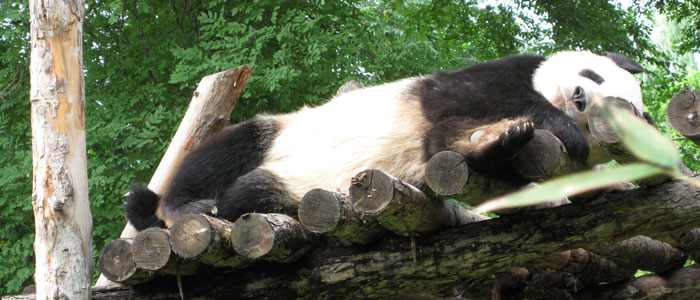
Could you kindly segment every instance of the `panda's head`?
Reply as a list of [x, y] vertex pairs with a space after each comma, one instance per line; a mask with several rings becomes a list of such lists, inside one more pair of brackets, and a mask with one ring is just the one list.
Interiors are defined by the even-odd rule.
[[[591, 106], [606, 97], [618, 97], [626, 100], [632, 104], [641, 116], [644, 109], [641, 89], [639, 84], [633, 75], [644, 71], [643, 67], [630, 58], [623, 55], [610, 53], [606, 56], [597, 55], [590, 52], [578, 51], [560, 52], [551, 56], [544, 61], [536, 71], [533, 77], [533, 87], [551, 103], [571, 116], [588, 135], [588, 113]], [[601, 156], [592, 153], [588, 163], [593, 164], [605, 161]], [[591, 152], [597, 152], [595, 147], [591, 147]]]
[[630, 58], [619, 54], [609, 54], [605, 56], [601, 56], [585, 51], [560, 52], [551, 56], [544, 61], [536, 71], [533, 78], [533, 87], [554, 105], [564, 110], [580, 123], [578, 119], [584, 116], [593, 103], [605, 97], [618, 97], [629, 101], [639, 112], [643, 112], [642, 92], [640, 86], [633, 75], [645, 71], [642, 67]]

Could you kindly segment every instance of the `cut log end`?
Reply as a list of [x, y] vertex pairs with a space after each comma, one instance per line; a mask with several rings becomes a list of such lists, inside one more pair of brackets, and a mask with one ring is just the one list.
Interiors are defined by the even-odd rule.
[[233, 225], [231, 231], [231, 242], [233, 247], [236, 252], [245, 257], [252, 260], [264, 260], [274, 262], [291, 262], [296, 260], [313, 247], [314, 243], [314, 236], [308, 233], [300, 223], [287, 215], [279, 214], [264, 214], [251, 213], [241, 216]]
[[361, 172], [352, 179], [349, 191], [351, 203], [359, 210], [365, 213], [376, 213], [382, 211], [392, 200], [394, 191], [392, 178], [383, 172], [370, 169]]
[[[605, 116], [600, 106], [596, 104], [591, 107], [588, 118], [588, 124], [592, 136], [599, 141], [607, 143], [618, 143], [620, 139], [617, 133], [610, 123], [609, 118]], [[629, 102], [624, 99], [616, 97], [606, 97], [603, 101], [618, 108], [628, 110], [635, 113], [635, 107]]]
[[382, 237], [386, 232], [378, 223], [376, 215], [364, 214], [358, 212], [350, 203], [347, 195], [318, 189], [313, 189], [306, 194], [302, 199], [299, 206], [299, 216], [300, 222], [305, 228], [314, 233], [327, 234], [344, 239], [355, 244], [367, 244]]
[[439, 195], [448, 196], [458, 194], [462, 192], [469, 178], [469, 173], [465, 158], [457, 152], [449, 151], [442, 151], [431, 157], [427, 164], [425, 172], [425, 177], [427, 184], [432, 191]]
[[321, 189], [313, 189], [304, 195], [299, 205], [298, 215], [301, 223], [309, 230], [316, 233], [326, 233], [332, 231], [338, 226], [340, 218], [340, 201], [333, 192], [328, 191]]
[[268, 221], [261, 214], [251, 213], [242, 216], [235, 222], [232, 231], [231, 242], [236, 252], [250, 259], [257, 259], [267, 254], [272, 250], [274, 243], [274, 232]]
[[122, 283], [120, 282], [128, 281], [138, 270], [132, 257], [132, 241], [129, 239], [118, 239], [112, 241], [105, 245], [98, 259], [98, 267], [101, 273], [105, 275], [106, 278], [112, 281]]
[[152, 227], [141, 231], [134, 239], [132, 245], [132, 252], [134, 263], [139, 267], [144, 269], [153, 271], [162, 269], [167, 264], [171, 257], [171, 250], [170, 239], [167, 231], [161, 228]]
[[562, 158], [562, 154], [565, 153], [565, 148], [560, 140], [547, 130], [535, 130], [533, 139], [531, 140], [521, 148], [513, 160], [513, 164], [520, 174], [529, 179], [537, 179], [551, 176]]
[[187, 214], [177, 219], [177, 221], [170, 227], [172, 250], [181, 257], [186, 258], [193, 258], [198, 256], [205, 252], [212, 240], [212, 229], [205, 217], [197, 214]]
[[700, 90], [690, 91], [686, 89], [681, 89], [670, 101], [667, 110], [667, 117], [672, 126], [682, 134], [694, 141], [700, 140]]

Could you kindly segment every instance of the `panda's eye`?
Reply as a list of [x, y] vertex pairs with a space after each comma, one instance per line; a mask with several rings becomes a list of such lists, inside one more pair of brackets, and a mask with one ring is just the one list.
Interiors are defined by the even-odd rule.
[[577, 86], [574, 91], [573, 99], [580, 99], [585, 97], [585, 93], [583, 88], [579, 86]]

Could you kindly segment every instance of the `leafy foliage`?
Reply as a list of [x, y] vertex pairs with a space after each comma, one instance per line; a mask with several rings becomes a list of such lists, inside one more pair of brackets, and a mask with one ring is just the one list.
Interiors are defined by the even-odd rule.
[[[352, 79], [372, 84], [428, 73], [437, 69], [454, 69], [480, 61], [520, 52], [550, 53], [562, 49], [586, 49], [621, 52], [636, 57], [654, 67], [644, 82], [647, 105], [657, 121], [664, 119], [665, 104], [680, 85], [698, 86], [698, 74], [673, 75], [665, 61], [674, 55], [659, 51], [649, 40], [650, 4], [668, 4], [666, 11], [685, 24], [692, 24], [697, 16], [683, 13], [682, 7], [697, 5], [697, 1], [656, 1], [634, 4], [627, 10], [603, 0], [585, 2], [521, 0], [513, 3], [501, 2], [496, 6], [470, 1], [441, 0], [423, 1], [402, 0], [392, 1], [351, 0], [347, 1], [227, 1], [221, 0], [177, 1], [89, 0], [83, 27], [89, 186], [94, 223], [94, 253], [108, 241], [118, 236], [125, 223], [121, 210], [124, 194], [131, 183], [148, 181], [183, 115], [195, 86], [202, 76], [243, 64], [251, 65], [254, 72], [234, 113], [234, 121], [241, 121], [261, 112], [274, 113], [290, 111], [305, 105], [318, 105], [330, 97], [341, 84]], [[29, 14], [24, 1], [0, 2], [0, 151], [0, 208], [0, 294], [16, 293], [31, 282], [33, 230], [31, 200], [31, 146], [29, 116]], [[697, 151], [684, 144], [686, 164], [697, 157]], [[687, 49], [697, 49], [696, 34], [687, 34]], [[686, 26], [683, 31], [693, 33], [698, 27]]]
[[27, 5], [17, 3], [7, 4], [2, 3], [0, 8], [0, 78], [0, 154], [0, 208], [0, 268], [0, 294], [12, 291], [18, 291], [27, 284], [34, 271], [33, 264], [27, 264], [27, 261], [34, 261], [33, 254], [34, 225], [31, 218], [33, 214], [31, 200], [32, 163], [29, 90], [29, 24]]
[[680, 53], [700, 52], [700, 15], [696, 12], [700, 11], [700, 1], [696, 0], [687, 0], [683, 1], [677, 0], [661, 0], [656, 3], [656, 7], [662, 12], [666, 13], [670, 18], [681, 23], [683, 34], [680, 40], [678, 49]]

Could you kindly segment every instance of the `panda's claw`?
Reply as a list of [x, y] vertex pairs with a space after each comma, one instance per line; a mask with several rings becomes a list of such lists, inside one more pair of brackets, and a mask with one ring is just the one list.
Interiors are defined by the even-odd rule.
[[527, 121], [529, 122], [525, 122], [517, 123], [512, 125], [499, 136], [499, 143], [502, 148], [508, 152], [516, 151], [526, 143], [531, 140], [534, 135], [534, 123]]

